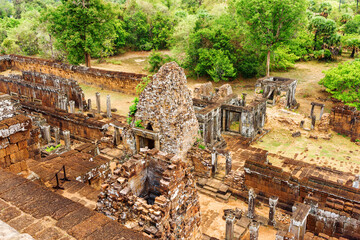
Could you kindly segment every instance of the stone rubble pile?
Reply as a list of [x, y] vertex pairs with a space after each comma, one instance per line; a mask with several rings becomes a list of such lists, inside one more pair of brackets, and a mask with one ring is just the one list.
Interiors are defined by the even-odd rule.
[[187, 163], [172, 154], [166, 154], [155, 149], [151, 150], [146, 150], [134, 156], [125, 163], [116, 168], [112, 177], [103, 184], [97, 205], [97, 211], [101, 212], [109, 217], [122, 223], [136, 230], [143, 231], [151, 237], [161, 239], [201, 239], [200, 222], [200, 205], [195, 185], [195, 181], [191, 167], [188, 167]]

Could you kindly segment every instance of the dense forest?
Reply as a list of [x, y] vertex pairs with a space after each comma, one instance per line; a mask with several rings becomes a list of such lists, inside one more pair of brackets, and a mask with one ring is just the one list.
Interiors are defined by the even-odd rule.
[[[360, 29], [359, 0], [276, 0], [270, 1], [256, 0], [90, 0], [0, 0], [0, 54], [12, 54], [33, 55], [76, 64], [84, 63], [89, 67], [91, 58], [101, 59], [129, 51], [153, 51], [149, 58], [150, 70], [155, 71], [165, 62], [175, 60], [185, 68], [194, 76], [207, 76], [215, 81], [234, 79], [239, 76], [244, 77], [255, 77], [269, 75], [270, 71], [285, 70], [293, 67], [296, 61], [334, 61], [342, 55], [354, 60], [346, 62], [326, 73], [326, 77], [319, 82], [335, 97], [351, 105], [360, 107], [360, 62], [357, 58], [360, 45]], [[156, 51], [166, 49], [172, 50], [171, 57]]]

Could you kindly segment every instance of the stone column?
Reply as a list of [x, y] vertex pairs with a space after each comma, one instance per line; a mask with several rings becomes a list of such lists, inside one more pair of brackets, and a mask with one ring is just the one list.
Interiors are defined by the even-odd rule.
[[114, 145], [116, 146], [120, 145], [120, 136], [121, 138], [120, 132], [118, 127], [114, 127]]
[[302, 128], [303, 130], [304, 126], [305, 121], [303, 119], [300, 123], [300, 128]]
[[246, 93], [242, 93], [243, 106], [245, 107], [246, 105], [246, 98], [247, 94]]
[[234, 238], [234, 228], [235, 216], [229, 215], [228, 215], [226, 219], [226, 233], [225, 240], [233, 240]]
[[316, 120], [316, 116], [312, 115], [311, 116], [311, 129], [313, 130], [315, 128]]
[[352, 187], [359, 189], [360, 187], [360, 175], [356, 175], [352, 185]]
[[249, 227], [250, 236], [250, 240], [258, 240], [258, 236], [260, 224], [256, 222], [252, 222]]
[[55, 145], [61, 144], [60, 143], [60, 129], [57, 127], [52, 128], [54, 129], [55, 141]]
[[110, 95], [107, 95], [107, 117], [110, 118], [112, 117], [111, 110], [111, 104]]
[[278, 197], [274, 196], [273, 196], [269, 198], [269, 209], [270, 207], [269, 214], [269, 218], [268, 225], [275, 226], [276, 222], [275, 218], [275, 214], [276, 206], [278, 202]]
[[217, 153], [215, 149], [216, 148], [214, 148], [211, 154], [212, 164], [212, 177], [214, 177], [217, 171]]
[[70, 109], [70, 113], [75, 113], [75, 101], [71, 100], [70, 102], [69, 100]]
[[79, 109], [82, 113], [84, 110], [84, 105], [83, 98], [84, 100], [83, 96], [83, 93], [80, 93], [79, 96]]
[[315, 105], [313, 103], [312, 106], [310, 116], [311, 118], [313, 115]]
[[322, 106], [321, 109], [320, 113], [320, 117], [319, 119], [320, 121], [324, 112], [324, 106]]
[[51, 125], [44, 125], [43, 128], [43, 132], [44, 136], [43, 136], [45, 141], [46, 141], [47, 144], [50, 144], [51, 142], [50, 126]]
[[71, 149], [70, 135], [70, 131], [66, 130], [64, 130], [63, 133], [65, 144], [65, 149], [68, 151], [72, 150]]
[[101, 107], [100, 98], [100, 94], [98, 91], [96, 94], [96, 99], [97, 109], [97, 113], [100, 114], [101, 112]]
[[62, 100], [63, 102], [63, 111], [64, 109], [67, 113], [68, 111], [68, 101], [66, 97], [64, 96]]
[[91, 112], [92, 106], [92, 104], [91, 99], [88, 99], [88, 111]]
[[247, 217], [251, 219], [255, 218], [255, 200], [256, 196], [255, 192], [253, 188], [252, 187], [249, 191], [248, 208], [248, 212]]
[[230, 154], [229, 152], [226, 156], [226, 174], [227, 176], [230, 172], [232, 168], [232, 159]]

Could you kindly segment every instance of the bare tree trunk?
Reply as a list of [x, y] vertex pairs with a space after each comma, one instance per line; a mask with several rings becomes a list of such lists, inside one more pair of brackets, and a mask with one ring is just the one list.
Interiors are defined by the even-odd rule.
[[270, 75], [270, 62], [271, 52], [272, 51], [268, 50], [267, 57], [267, 63], [266, 76], [269, 77]]
[[356, 13], [358, 13], [358, 10], [359, 0], [357, 0], [357, 2]]
[[351, 54], [350, 57], [353, 58], [354, 58], [355, 54], [355, 48], [354, 46]]
[[89, 53], [85, 53], [85, 59], [86, 67], [91, 68], [91, 57]]

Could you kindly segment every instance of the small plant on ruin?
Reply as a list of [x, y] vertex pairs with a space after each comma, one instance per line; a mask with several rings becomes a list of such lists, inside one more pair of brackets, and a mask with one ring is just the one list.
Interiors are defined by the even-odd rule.
[[59, 148], [60, 146], [61, 148], [61, 144], [56, 145], [58, 146], [48, 146], [46, 149], [47, 152], [51, 152]]
[[151, 81], [151, 76], [146, 76], [148, 77], [143, 77], [141, 82], [136, 86], [136, 92], [139, 96], [141, 93]]
[[199, 146], [199, 148], [204, 150], [206, 147], [205, 145], [199, 144], [198, 148]]
[[132, 117], [129, 117], [126, 119], [128, 124], [130, 125], [132, 121]]
[[360, 142], [360, 139], [356, 139], [355, 142]]
[[136, 97], [133, 102], [134, 104], [129, 107], [130, 112], [129, 113], [130, 116], [136, 115], [135, 114], [137, 110], [137, 105], [139, 101], [140, 100]]
[[141, 128], [144, 129], [144, 127], [142, 125], [142, 121], [140, 120], [136, 120], [135, 123], [135, 127]]

